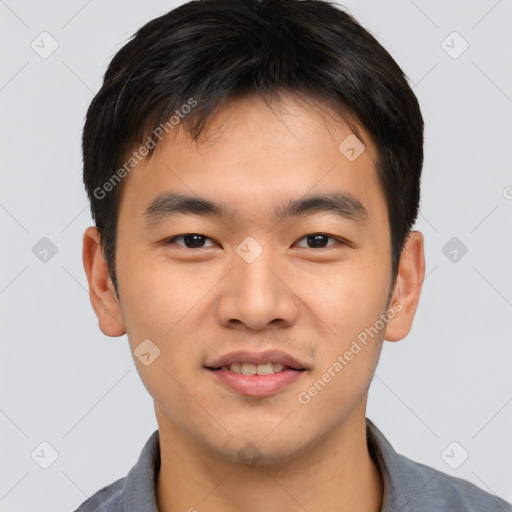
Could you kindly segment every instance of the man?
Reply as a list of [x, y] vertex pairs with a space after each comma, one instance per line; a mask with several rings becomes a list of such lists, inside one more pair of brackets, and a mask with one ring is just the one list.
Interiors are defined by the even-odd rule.
[[370, 34], [339, 7], [319, 0], [201, 0], [189, 2], [146, 24], [113, 58], [100, 90], [89, 107], [83, 136], [84, 178], [95, 223], [84, 234], [83, 258], [92, 302], [103, 334], [115, 337], [126, 333], [141, 380], [153, 398], [158, 426], [129, 475], [105, 487], [82, 504], [77, 511], [339, 511], [512, 511], [507, 503], [466, 482], [398, 455], [377, 427], [365, 415], [368, 391], [384, 340], [402, 340], [411, 329], [425, 273], [423, 234], [412, 229], [418, 212], [423, 151], [423, 121], [418, 103], [398, 65]]

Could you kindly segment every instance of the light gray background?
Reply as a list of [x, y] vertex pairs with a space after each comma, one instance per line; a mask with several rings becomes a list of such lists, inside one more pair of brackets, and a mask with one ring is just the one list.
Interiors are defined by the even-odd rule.
[[[0, 427], [1, 431], [0, 512], [70, 511], [102, 487], [128, 474], [150, 434], [157, 428], [151, 400], [137, 374], [125, 337], [107, 338], [100, 331], [89, 300], [81, 256], [82, 231], [92, 223], [81, 179], [81, 132], [86, 111], [110, 59], [141, 25], [179, 4], [167, 1], [45, 1], [0, 0], [1, 65], [0, 84], [1, 153], [0, 218], [3, 233], [0, 272], [0, 313], [2, 321]], [[407, 74], [420, 101], [426, 125], [425, 159], [421, 213], [416, 227], [425, 234], [427, 274], [414, 326], [406, 340], [385, 344], [370, 392], [368, 414], [398, 451], [415, 460], [469, 481], [512, 502], [512, 228], [511, 116], [512, 108], [512, 4], [510, 0], [449, 1], [433, 0], [351, 1], [343, 4], [387, 48]], [[30, 46], [46, 30], [60, 45], [52, 55], [43, 60]], [[42, 469], [30, 455], [46, 440], [59, 454], [49, 469]], [[42, 237], [50, 238], [58, 252], [44, 264], [31, 250]], [[454, 263], [441, 249], [456, 236], [469, 250]], [[441, 455], [451, 442], [457, 442], [450, 461], [458, 461], [464, 448], [470, 456], [458, 469], [452, 469]], [[470, 46], [459, 58], [453, 58], [464, 42], [449, 35], [456, 30]]]

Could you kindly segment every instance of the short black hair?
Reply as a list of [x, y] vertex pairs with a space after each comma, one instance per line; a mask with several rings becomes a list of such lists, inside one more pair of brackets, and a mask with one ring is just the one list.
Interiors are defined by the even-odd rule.
[[394, 283], [402, 250], [418, 214], [420, 195], [420, 180], [423, 161], [423, 121], [418, 102], [403, 72], [395, 61], [371, 34], [337, 4], [326, 0], [192, 0], [145, 24], [116, 54], [105, 72], [103, 84], [88, 108], [82, 140], [84, 182], [112, 281], [119, 298], [115, 264], [117, 223], [123, 178], [129, 170], [126, 165], [129, 152], [136, 144], [146, 146], [149, 159], [153, 151], [156, 129], [179, 115], [179, 124], [195, 141], [218, 108], [231, 99], [254, 93], [269, 97], [288, 92], [327, 101], [341, 117], [350, 116], [363, 126], [375, 141], [378, 153], [376, 168], [387, 204], [391, 236], [391, 269]]

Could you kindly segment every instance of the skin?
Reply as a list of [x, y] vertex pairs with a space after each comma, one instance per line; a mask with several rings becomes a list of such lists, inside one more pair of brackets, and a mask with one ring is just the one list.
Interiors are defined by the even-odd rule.
[[[142, 381], [153, 398], [160, 435], [162, 462], [155, 487], [160, 512], [191, 510], [208, 511], [379, 511], [382, 503], [383, 481], [366, 445], [365, 418], [368, 390], [384, 340], [396, 341], [405, 337], [411, 329], [425, 273], [423, 234], [412, 230], [404, 248], [395, 285], [392, 281], [390, 233], [385, 200], [375, 171], [376, 146], [362, 126], [357, 127], [367, 147], [355, 161], [349, 161], [337, 147], [353, 130], [324, 103], [307, 103], [288, 92], [270, 108], [257, 94], [228, 102], [211, 121], [205, 136], [197, 144], [178, 128], [160, 143], [150, 161], [144, 160], [125, 178], [119, 214], [116, 264], [121, 301], [117, 300], [95, 227], [88, 227], [83, 237], [83, 259], [93, 307], [104, 335], [115, 337], [126, 333], [132, 352], [147, 337], [160, 349], [160, 356], [147, 367], [133, 357]], [[261, 351], [274, 348], [284, 350], [309, 367], [300, 379], [269, 398], [248, 398], [225, 388], [203, 365], [207, 361], [238, 349]], [[362, 202], [369, 215], [365, 225], [323, 214], [286, 219], [276, 224], [270, 218], [274, 205], [310, 192], [348, 191]], [[163, 190], [193, 194], [219, 202], [237, 213], [227, 220], [182, 214], [145, 230], [143, 211]], [[313, 385], [350, 346], [357, 335], [386, 312], [391, 291], [391, 302], [402, 309], [307, 405], [297, 401], [298, 394]], [[248, 235], [256, 239], [264, 251], [253, 263], [247, 263], [235, 250]], [[166, 245], [166, 239], [191, 232], [207, 236], [203, 247], [188, 249], [183, 238]], [[319, 232], [347, 240], [353, 245], [338, 244], [336, 238], [326, 239], [327, 247], [316, 248], [303, 237]], [[237, 452], [248, 443], [259, 460], [246, 464]]]

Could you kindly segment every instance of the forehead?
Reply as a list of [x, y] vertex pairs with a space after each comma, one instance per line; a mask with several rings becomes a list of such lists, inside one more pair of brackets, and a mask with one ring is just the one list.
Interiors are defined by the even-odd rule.
[[345, 192], [364, 205], [373, 200], [371, 196], [381, 193], [375, 166], [377, 151], [371, 136], [346, 113], [344, 120], [327, 103], [285, 94], [269, 106], [260, 96], [255, 94], [247, 97], [230, 100], [211, 117], [200, 137], [195, 141], [179, 126], [167, 133], [158, 144], [152, 157], [139, 162], [123, 183], [129, 203], [138, 205], [138, 214], [142, 216], [152, 202], [164, 192], [170, 191], [189, 196], [194, 195], [231, 205], [230, 210], [238, 212], [254, 207], [262, 209], [265, 204], [273, 204], [271, 214], [276, 214], [276, 204], [283, 205], [283, 198], [295, 198], [318, 192]]

